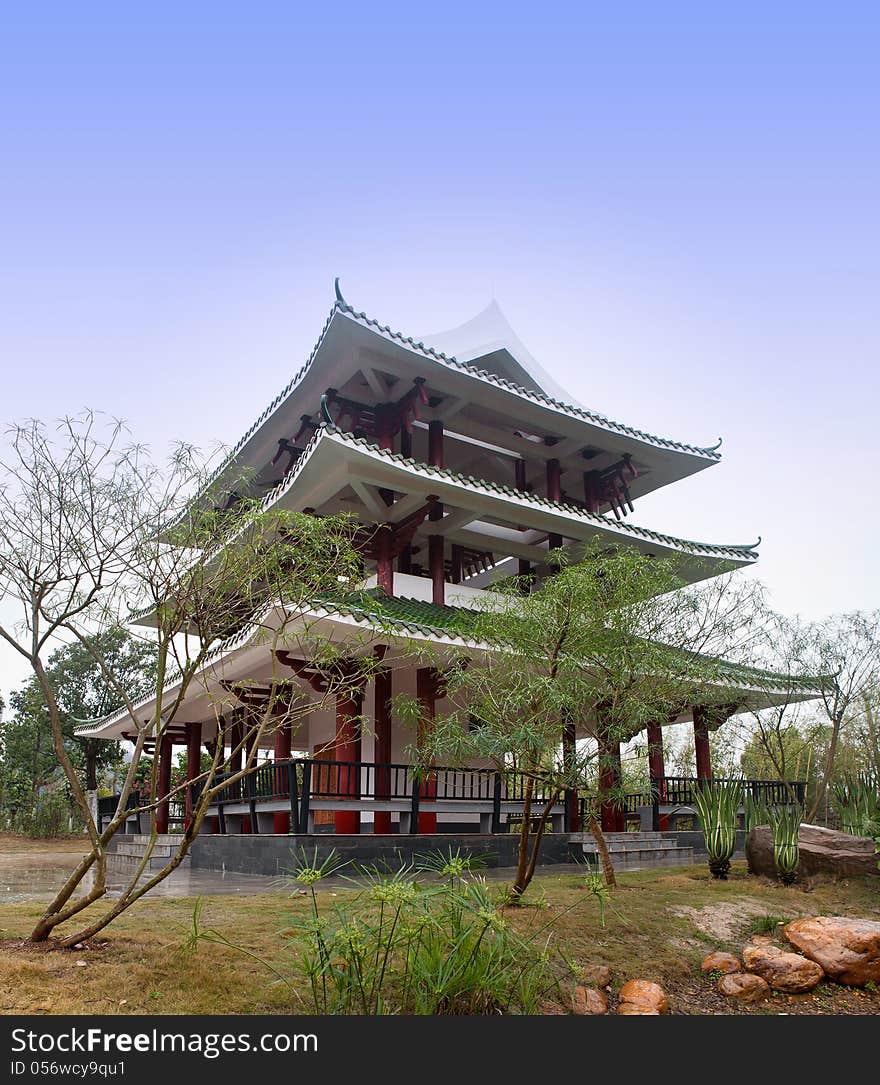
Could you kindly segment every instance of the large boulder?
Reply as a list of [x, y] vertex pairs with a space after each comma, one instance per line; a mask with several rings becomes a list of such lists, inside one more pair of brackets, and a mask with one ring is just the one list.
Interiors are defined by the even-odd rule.
[[[801, 825], [799, 830], [800, 874], [805, 876], [819, 874], [838, 876], [879, 875], [874, 842], [871, 838], [854, 836], [807, 823]], [[750, 873], [774, 877], [776, 873], [774, 864], [772, 831], [769, 826], [759, 826], [748, 833], [745, 849]]]
[[856, 918], [810, 917], [791, 922], [783, 929], [786, 939], [803, 954], [819, 964], [830, 978], [841, 983], [854, 986], [863, 986], [869, 982], [880, 983], [880, 922]]
[[749, 944], [744, 947], [742, 956], [744, 966], [748, 971], [761, 977], [774, 990], [787, 993], [803, 993], [811, 990], [825, 977], [821, 965], [798, 954], [786, 952], [774, 946], [761, 944]]

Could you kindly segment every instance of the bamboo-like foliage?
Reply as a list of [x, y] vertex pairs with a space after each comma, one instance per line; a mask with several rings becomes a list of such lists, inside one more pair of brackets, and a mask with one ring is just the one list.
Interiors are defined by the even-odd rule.
[[743, 787], [739, 781], [714, 782], [706, 781], [695, 792], [695, 802], [697, 807], [708, 855], [708, 865], [715, 878], [726, 879], [730, 869], [730, 859], [735, 849], [736, 819], [743, 797]]
[[773, 835], [773, 843], [774, 861], [778, 877], [784, 885], [790, 885], [796, 880], [799, 864], [799, 830], [804, 814], [804, 808], [798, 804], [789, 804], [768, 807], [768, 813]]
[[840, 820], [842, 831], [855, 836], [872, 836], [880, 832], [880, 781], [870, 772], [844, 772], [833, 782], [832, 787], [836, 810]]

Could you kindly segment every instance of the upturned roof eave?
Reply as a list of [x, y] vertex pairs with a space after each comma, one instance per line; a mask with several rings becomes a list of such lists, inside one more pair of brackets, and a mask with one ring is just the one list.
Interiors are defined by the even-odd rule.
[[690, 461], [693, 465], [689, 472], [720, 462], [719, 443], [711, 447], [702, 447], [648, 433], [577, 405], [563, 402], [542, 391], [526, 389], [502, 377], [447, 355], [422, 342], [406, 336], [351, 306], [343, 300], [336, 300], [307, 361], [258, 417], [213, 473], [205, 488], [215, 485], [243, 459], [247, 460], [247, 454], [263, 428], [295, 393], [311, 370], [336, 318], [351, 321], [372, 334], [421, 359], [464, 375], [484, 384], [498, 389], [521, 401], [531, 403], [552, 414], [580, 421], [587, 426]]

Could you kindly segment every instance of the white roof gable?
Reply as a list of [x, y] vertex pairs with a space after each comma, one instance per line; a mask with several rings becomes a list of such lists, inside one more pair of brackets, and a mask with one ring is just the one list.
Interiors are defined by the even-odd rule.
[[492, 300], [487, 307], [467, 322], [451, 330], [418, 337], [423, 343], [461, 362], [471, 364], [508, 379], [529, 390], [539, 390], [555, 399], [578, 406], [583, 406], [554, 380], [541, 366], [518, 337], [496, 301]]

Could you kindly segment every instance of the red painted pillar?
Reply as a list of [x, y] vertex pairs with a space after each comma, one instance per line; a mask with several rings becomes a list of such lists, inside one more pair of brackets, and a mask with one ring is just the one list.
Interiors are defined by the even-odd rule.
[[[249, 762], [256, 745], [257, 738], [256, 727], [251, 725], [246, 724], [245, 757], [245, 763]], [[242, 833], [254, 833], [257, 827], [252, 824], [251, 815], [247, 814], [242, 817]], [[247, 796], [247, 776], [243, 782], [243, 794]], [[255, 757], [251, 769], [255, 767], [256, 761]]]
[[[432, 582], [432, 602], [438, 605], [445, 605], [445, 570], [444, 539], [442, 535], [429, 535], [428, 544], [429, 569]], [[428, 423], [428, 461], [431, 466], [444, 467], [444, 433], [442, 421], [434, 420]], [[430, 522], [437, 522], [443, 519], [444, 512], [442, 503], [436, 502], [429, 511], [428, 518]]]
[[433, 466], [444, 467], [444, 433], [443, 422], [438, 420], [433, 420], [428, 423], [428, 463]]
[[440, 535], [430, 535], [428, 540], [429, 546], [429, 567], [432, 584], [432, 603], [439, 605], [445, 605], [445, 572], [444, 549], [444, 538]]
[[599, 773], [598, 786], [600, 801], [600, 811], [601, 825], [604, 831], [619, 832], [624, 830], [624, 816], [618, 800], [607, 796], [620, 792], [622, 777], [620, 747], [619, 741], [612, 739], [606, 730], [600, 725], [598, 738], [599, 750]]
[[704, 706], [694, 706], [693, 711], [693, 719], [695, 750], [696, 768], [697, 778], [703, 780], [712, 780], [711, 756], [709, 740], [708, 711]]
[[380, 524], [376, 541], [377, 549], [377, 586], [390, 597], [394, 595], [394, 573], [392, 553], [392, 532], [390, 526]]
[[[187, 741], [186, 780], [188, 785], [200, 775], [201, 749], [201, 723], [189, 723], [186, 725]], [[189, 785], [185, 792], [185, 826], [189, 827], [192, 818], [193, 798]]]
[[[421, 705], [423, 722], [419, 726], [418, 742], [421, 749], [425, 736], [433, 727], [436, 715], [437, 679], [436, 672], [430, 668], [418, 668], [417, 673], [417, 697]], [[436, 798], [436, 776], [429, 772], [420, 782], [420, 810], [418, 820], [418, 832], [432, 834], [437, 832], [437, 815], [433, 812], [423, 812], [424, 801]]]
[[[360, 772], [361, 748], [360, 725], [358, 718], [361, 710], [361, 696], [355, 693], [348, 692], [336, 694], [336, 728], [334, 748], [334, 760], [341, 763], [336, 766], [337, 795], [360, 796]], [[356, 810], [336, 810], [334, 814], [335, 833], [340, 834], [358, 834], [360, 830], [360, 813]]]
[[457, 544], [453, 544], [451, 548], [451, 580], [453, 584], [461, 584], [464, 576], [463, 563], [463, 548]]
[[[662, 731], [660, 723], [648, 724], [647, 732], [649, 775], [657, 783], [659, 802], [666, 802], [665, 764]], [[668, 827], [668, 815], [661, 814], [659, 827], [660, 831], [666, 831]]]
[[[567, 774], [573, 770], [576, 759], [576, 728], [574, 724], [564, 724], [562, 737], [563, 763]], [[577, 787], [570, 786], [566, 789], [565, 800], [567, 811], [568, 831], [573, 832], [580, 832], [580, 820]]]
[[171, 776], [173, 749], [173, 745], [169, 736], [163, 734], [158, 745], [158, 751], [159, 761], [157, 783], [158, 792], [157, 799], [162, 799], [157, 808], [156, 820], [158, 833], [163, 834], [168, 833], [170, 810], [168, 796], [171, 786]]
[[[546, 466], [547, 490], [547, 496], [550, 501], [561, 504], [561, 467], [558, 459], [549, 459]], [[548, 540], [548, 546], [550, 550], [560, 548], [563, 542], [562, 536], [556, 533], [550, 533]]]
[[[376, 673], [374, 687], [375, 706], [374, 711], [374, 760], [376, 764], [375, 799], [388, 799], [390, 795], [390, 770], [387, 766], [391, 763], [391, 717], [392, 673], [390, 669], [384, 668]], [[379, 811], [374, 814], [374, 833], [389, 834], [392, 830], [392, 816], [390, 811]]]
[[[289, 794], [287, 768], [285, 763], [290, 760], [292, 751], [292, 731], [290, 719], [286, 719], [277, 723], [274, 735], [273, 754], [275, 762], [281, 762], [283, 766], [275, 770], [274, 791], [279, 795]], [[285, 812], [277, 811], [273, 813], [273, 832], [277, 835], [284, 835], [290, 833], [290, 815], [289, 810]]]

